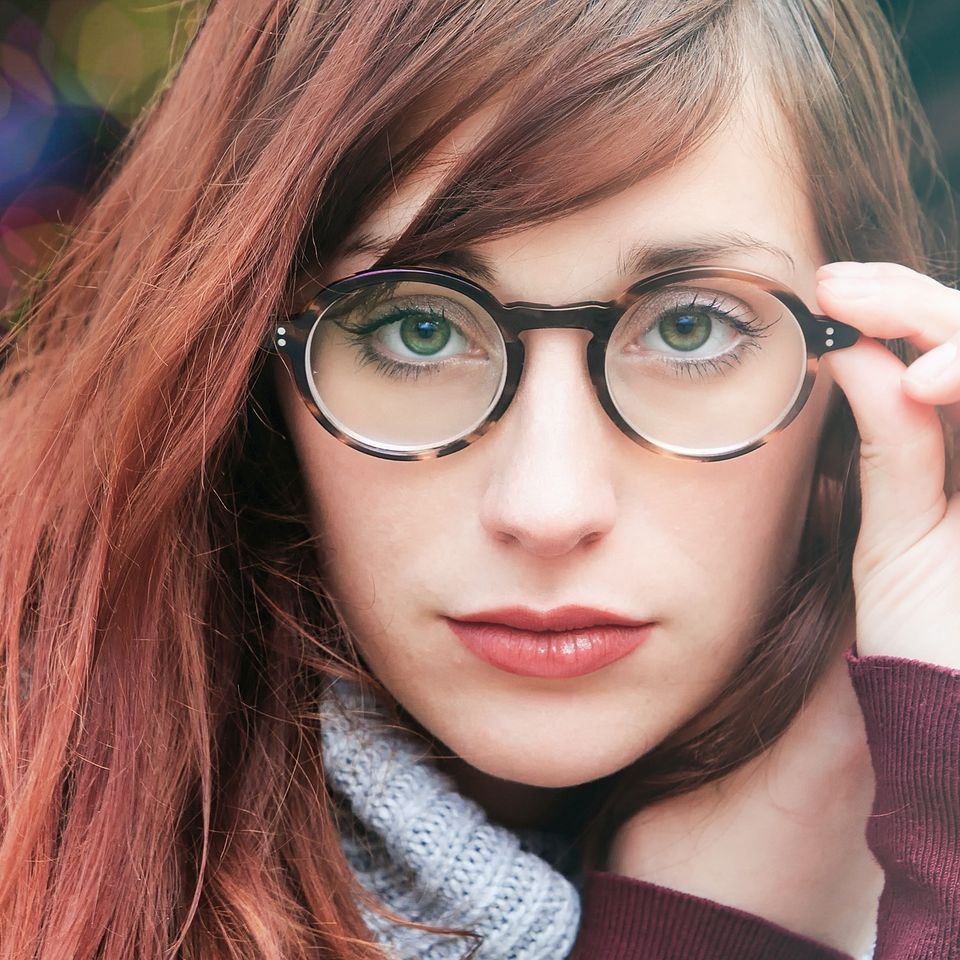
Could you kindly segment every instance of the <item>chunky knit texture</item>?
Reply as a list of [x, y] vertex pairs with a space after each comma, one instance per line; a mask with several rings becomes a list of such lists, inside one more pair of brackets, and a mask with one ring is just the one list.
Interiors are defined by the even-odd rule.
[[[338, 680], [324, 700], [322, 730], [325, 773], [342, 806], [341, 828], [345, 853], [360, 883], [386, 906], [405, 919], [472, 930], [484, 937], [477, 960], [541, 960], [567, 957], [575, 941], [580, 918], [580, 878], [576, 864], [565, 860], [562, 839], [534, 830], [513, 831], [490, 823], [480, 805], [459, 793], [452, 779], [436, 767], [424, 742], [411, 732], [389, 724], [379, 706], [355, 684]], [[422, 932], [396, 924], [361, 906], [363, 917], [380, 942], [399, 960], [446, 960], [463, 957], [475, 943], [474, 939]]]
[[[472, 930], [483, 937], [476, 960], [563, 960], [572, 954], [579, 960], [680, 960], [785, 957], [829, 959], [847, 956], [742, 911], [644, 882], [593, 871], [585, 876], [564, 838], [535, 830], [510, 830], [490, 823], [480, 805], [459, 793], [453, 780], [437, 767], [427, 744], [407, 729], [392, 724], [371, 696], [352, 683], [338, 680], [323, 701], [322, 729], [325, 770], [338, 810], [344, 851], [361, 885], [392, 912], [408, 920]], [[451, 960], [467, 955], [474, 939], [424, 932], [399, 925], [360, 904], [361, 913], [377, 940], [395, 960]], [[931, 960], [955, 956], [951, 952], [930, 953]], [[582, 908], [586, 916], [577, 942]], [[876, 699], [887, 701], [886, 689]]]

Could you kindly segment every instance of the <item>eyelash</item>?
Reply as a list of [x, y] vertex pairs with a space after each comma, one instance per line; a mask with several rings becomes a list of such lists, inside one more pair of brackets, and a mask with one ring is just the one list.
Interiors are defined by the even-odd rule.
[[[361, 354], [358, 364], [359, 369], [374, 363], [377, 370], [394, 379], [416, 380], [425, 374], [437, 374], [440, 369], [440, 363], [407, 363], [391, 359], [373, 350], [370, 345], [370, 336], [378, 329], [389, 326], [402, 320], [410, 311], [403, 308], [396, 308], [385, 315], [361, 327], [341, 327], [352, 335], [347, 339], [351, 346], [360, 347]], [[421, 308], [418, 312], [429, 317], [446, 320], [445, 313]], [[458, 326], [449, 321], [454, 329], [467, 339]]]
[[[691, 379], [696, 375], [704, 376], [708, 372], [714, 373], [737, 366], [744, 358], [746, 351], [759, 349], [759, 340], [766, 336], [765, 332], [771, 324], [763, 324], [756, 318], [719, 307], [720, 299], [716, 298], [707, 303], [700, 301], [695, 294], [692, 300], [676, 304], [672, 309], [686, 309], [706, 306], [710, 312], [747, 337], [736, 349], [712, 358], [672, 358], [664, 364], [678, 376], [689, 375]], [[393, 379], [414, 381], [424, 375], [439, 373], [443, 361], [436, 363], [408, 363], [387, 357], [370, 348], [370, 337], [376, 330], [400, 321], [409, 311], [402, 308], [395, 309], [361, 327], [340, 327], [351, 335], [347, 341], [360, 349], [359, 369], [373, 364], [378, 371]], [[417, 312], [443, 320], [447, 319], [443, 312], [421, 309]], [[451, 320], [451, 325], [466, 339], [466, 335]], [[650, 325], [644, 333], [649, 332], [657, 323]]]
[[[684, 373], [704, 375], [704, 367], [711, 372], [719, 372], [724, 368], [733, 368], [743, 361], [746, 351], [759, 349], [759, 341], [768, 335], [764, 332], [773, 324], [763, 324], [757, 318], [727, 310], [719, 306], [720, 301], [717, 297], [705, 305], [695, 297], [691, 302], [678, 304], [672, 309], [686, 309], [706, 306], [711, 313], [718, 316], [726, 323], [747, 337], [736, 349], [713, 358], [697, 358], [685, 359], [674, 357], [665, 364], [679, 376]], [[651, 324], [646, 333], [657, 324]]]

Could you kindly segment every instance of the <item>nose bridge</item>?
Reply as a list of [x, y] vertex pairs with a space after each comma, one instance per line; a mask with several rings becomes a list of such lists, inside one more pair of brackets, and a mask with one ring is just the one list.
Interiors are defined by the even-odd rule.
[[[549, 396], [553, 390], [561, 390], [549, 405], [557, 413], [564, 404], [572, 402], [579, 406], [586, 403], [600, 419], [607, 420], [609, 413], [603, 413], [605, 391], [601, 357], [612, 330], [623, 311], [618, 302], [585, 301], [566, 305], [554, 305], [526, 302], [516, 302], [504, 305], [501, 322], [523, 346], [518, 348], [515, 389], [523, 395], [519, 404], [515, 401], [509, 405], [515, 408], [528, 403], [532, 380], [539, 381], [543, 373], [539, 370], [545, 355], [551, 353], [550, 344], [556, 345], [567, 338], [541, 340], [524, 335], [534, 331], [566, 330], [587, 332], [589, 337], [576, 337], [576, 349], [567, 355], [573, 362], [563, 362], [561, 374], [548, 377], [547, 388], [537, 387], [537, 393]], [[574, 387], [581, 380], [587, 389], [582, 392]], [[549, 429], [549, 417], [545, 425]]]
[[606, 335], [616, 321], [620, 312], [616, 304], [590, 301], [564, 305], [553, 305], [518, 301], [504, 305], [501, 319], [505, 327], [515, 336], [529, 330], [546, 329], [581, 329], [589, 331], [592, 336]]
[[[615, 521], [617, 506], [611, 467], [610, 431], [615, 431], [597, 400], [584, 359], [587, 337], [549, 336], [525, 338], [525, 367], [515, 401], [499, 427], [499, 457], [484, 497], [483, 524], [496, 536], [518, 542], [528, 553], [556, 557], [609, 531]], [[553, 329], [595, 330], [598, 325], [608, 322], [606, 305], [587, 304], [556, 308], [525, 304], [518, 332]]]

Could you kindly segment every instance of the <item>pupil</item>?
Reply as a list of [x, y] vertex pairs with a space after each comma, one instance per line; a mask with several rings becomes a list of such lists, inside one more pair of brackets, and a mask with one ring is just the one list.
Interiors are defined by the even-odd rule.
[[675, 349], [686, 351], [695, 350], [704, 344], [709, 337], [711, 330], [711, 324], [709, 316], [699, 311], [686, 310], [685, 312], [675, 314], [660, 323], [660, 332], [666, 342]]
[[401, 323], [400, 332], [404, 345], [414, 352], [423, 355], [429, 355], [437, 352], [443, 348], [449, 340], [451, 333], [449, 322], [442, 318], [434, 318], [426, 317], [421, 314], [405, 318]]

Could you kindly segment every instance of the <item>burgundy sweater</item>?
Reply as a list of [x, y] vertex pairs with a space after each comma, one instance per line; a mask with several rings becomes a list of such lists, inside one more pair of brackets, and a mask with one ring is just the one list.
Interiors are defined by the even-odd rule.
[[[874, 960], [960, 960], [960, 671], [902, 658], [875, 656], [858, 657], [848, 652], [848, 667], [863, 713], [877, 783], [873, 809], [865, 832], [869, 847], [885, 872], [885, 884], [879, 905], [878, 936]], [[741, 910], [644, 881], [595, 870], [586, 875], [581, 926], [570, 960], [813, 960], [850, 960], [848, 955]]]

